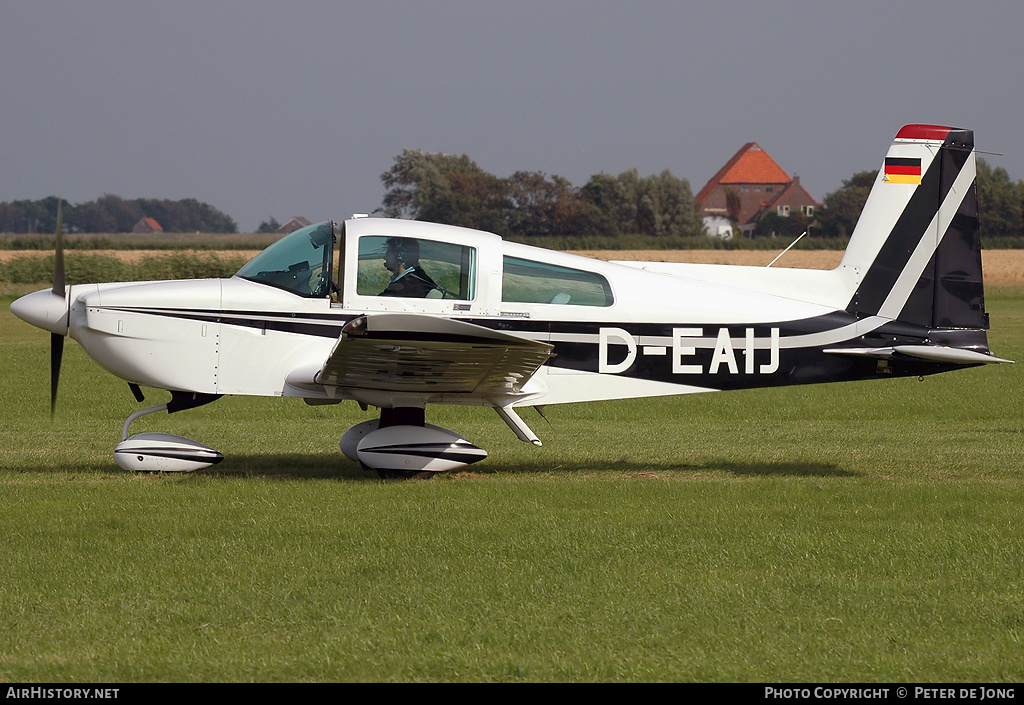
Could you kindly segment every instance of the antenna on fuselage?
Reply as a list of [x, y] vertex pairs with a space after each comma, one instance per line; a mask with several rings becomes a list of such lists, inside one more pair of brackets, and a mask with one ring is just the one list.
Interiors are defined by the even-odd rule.
[[771, 266], [787, 252], [801, 239], [810, 232], [806, 230], [797, 238], [767, 265], [766, 264], [766, 268]]

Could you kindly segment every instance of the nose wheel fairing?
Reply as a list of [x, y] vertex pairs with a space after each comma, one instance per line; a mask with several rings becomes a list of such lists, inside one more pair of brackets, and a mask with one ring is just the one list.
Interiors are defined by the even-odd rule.
[[222, 461], [225, 457], [213, 448], [184, 437], [166, 433], [140, 433], [124, 439], [115, 449], [114, 456], [119, 466], [126, 470], [140, 472], [190, 472], [208, 467]]
[[[170, 413], [203, 405], [216, 400], [220, 396], [172, 392], [172, 401], [140, 410], [129, 416], [122, 428], [122, 440], [115, 448], [114, 455], [116, 463], [125, 470], [140, 472], [191, 472], [220, 463], [225, 457], [218, 451], [197, 441], [173, 434], [153, 432], [128, 436], [130, 425], [140, 417], [162, 411]], [[141, 394], [136, 385], [133, 392], [140, 401]]]

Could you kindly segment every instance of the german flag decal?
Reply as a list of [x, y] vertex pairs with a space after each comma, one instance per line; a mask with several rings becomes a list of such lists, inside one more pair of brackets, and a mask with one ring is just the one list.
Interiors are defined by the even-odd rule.
[[884, 181], [891, 183], [916, 184], [921, 184], [921, 158], [893, 157], [886, 157], [884, 164]]

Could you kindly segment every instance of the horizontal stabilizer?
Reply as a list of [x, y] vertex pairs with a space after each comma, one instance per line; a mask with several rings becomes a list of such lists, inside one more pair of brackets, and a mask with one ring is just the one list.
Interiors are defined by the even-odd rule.
[[978, 364], [1011, 363], [1014, 361], [998, 358], [993, 355], [970, 350], [940, 346], [914, 345], [899, 345], [894, 348], [897, 353], [932, 361], [959, 364]]
[[823, 352], [827, 354], [832, 354], [883, 359], [891, 359], [895, 351], [893, 347], [883, 347], [879, 348], [836, 348], [824, 349]]
[[978, 364], [1013, 363], [1013, 361], [996, 357], [992, 355], [971, 350], [941, 346], [917, 345], [898, 345], [891, 347], [869, 348], [835, 348], [823, 350], [827, 353], [884, 359], [891, 359], [897, 355], [901, 355], [941, 363], [974, 365]]

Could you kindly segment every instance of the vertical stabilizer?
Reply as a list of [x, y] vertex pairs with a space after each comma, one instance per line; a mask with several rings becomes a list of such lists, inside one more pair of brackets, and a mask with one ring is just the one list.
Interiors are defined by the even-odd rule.
[[986, 327], [983, 292], [973, 131], [932, 125], [907, 125], [899, 131], [880, 169], [839, 268], [852, 269], [859, 284], [847, 310], [861, 317], [878, 316], [933, 329], [982, 329]]

